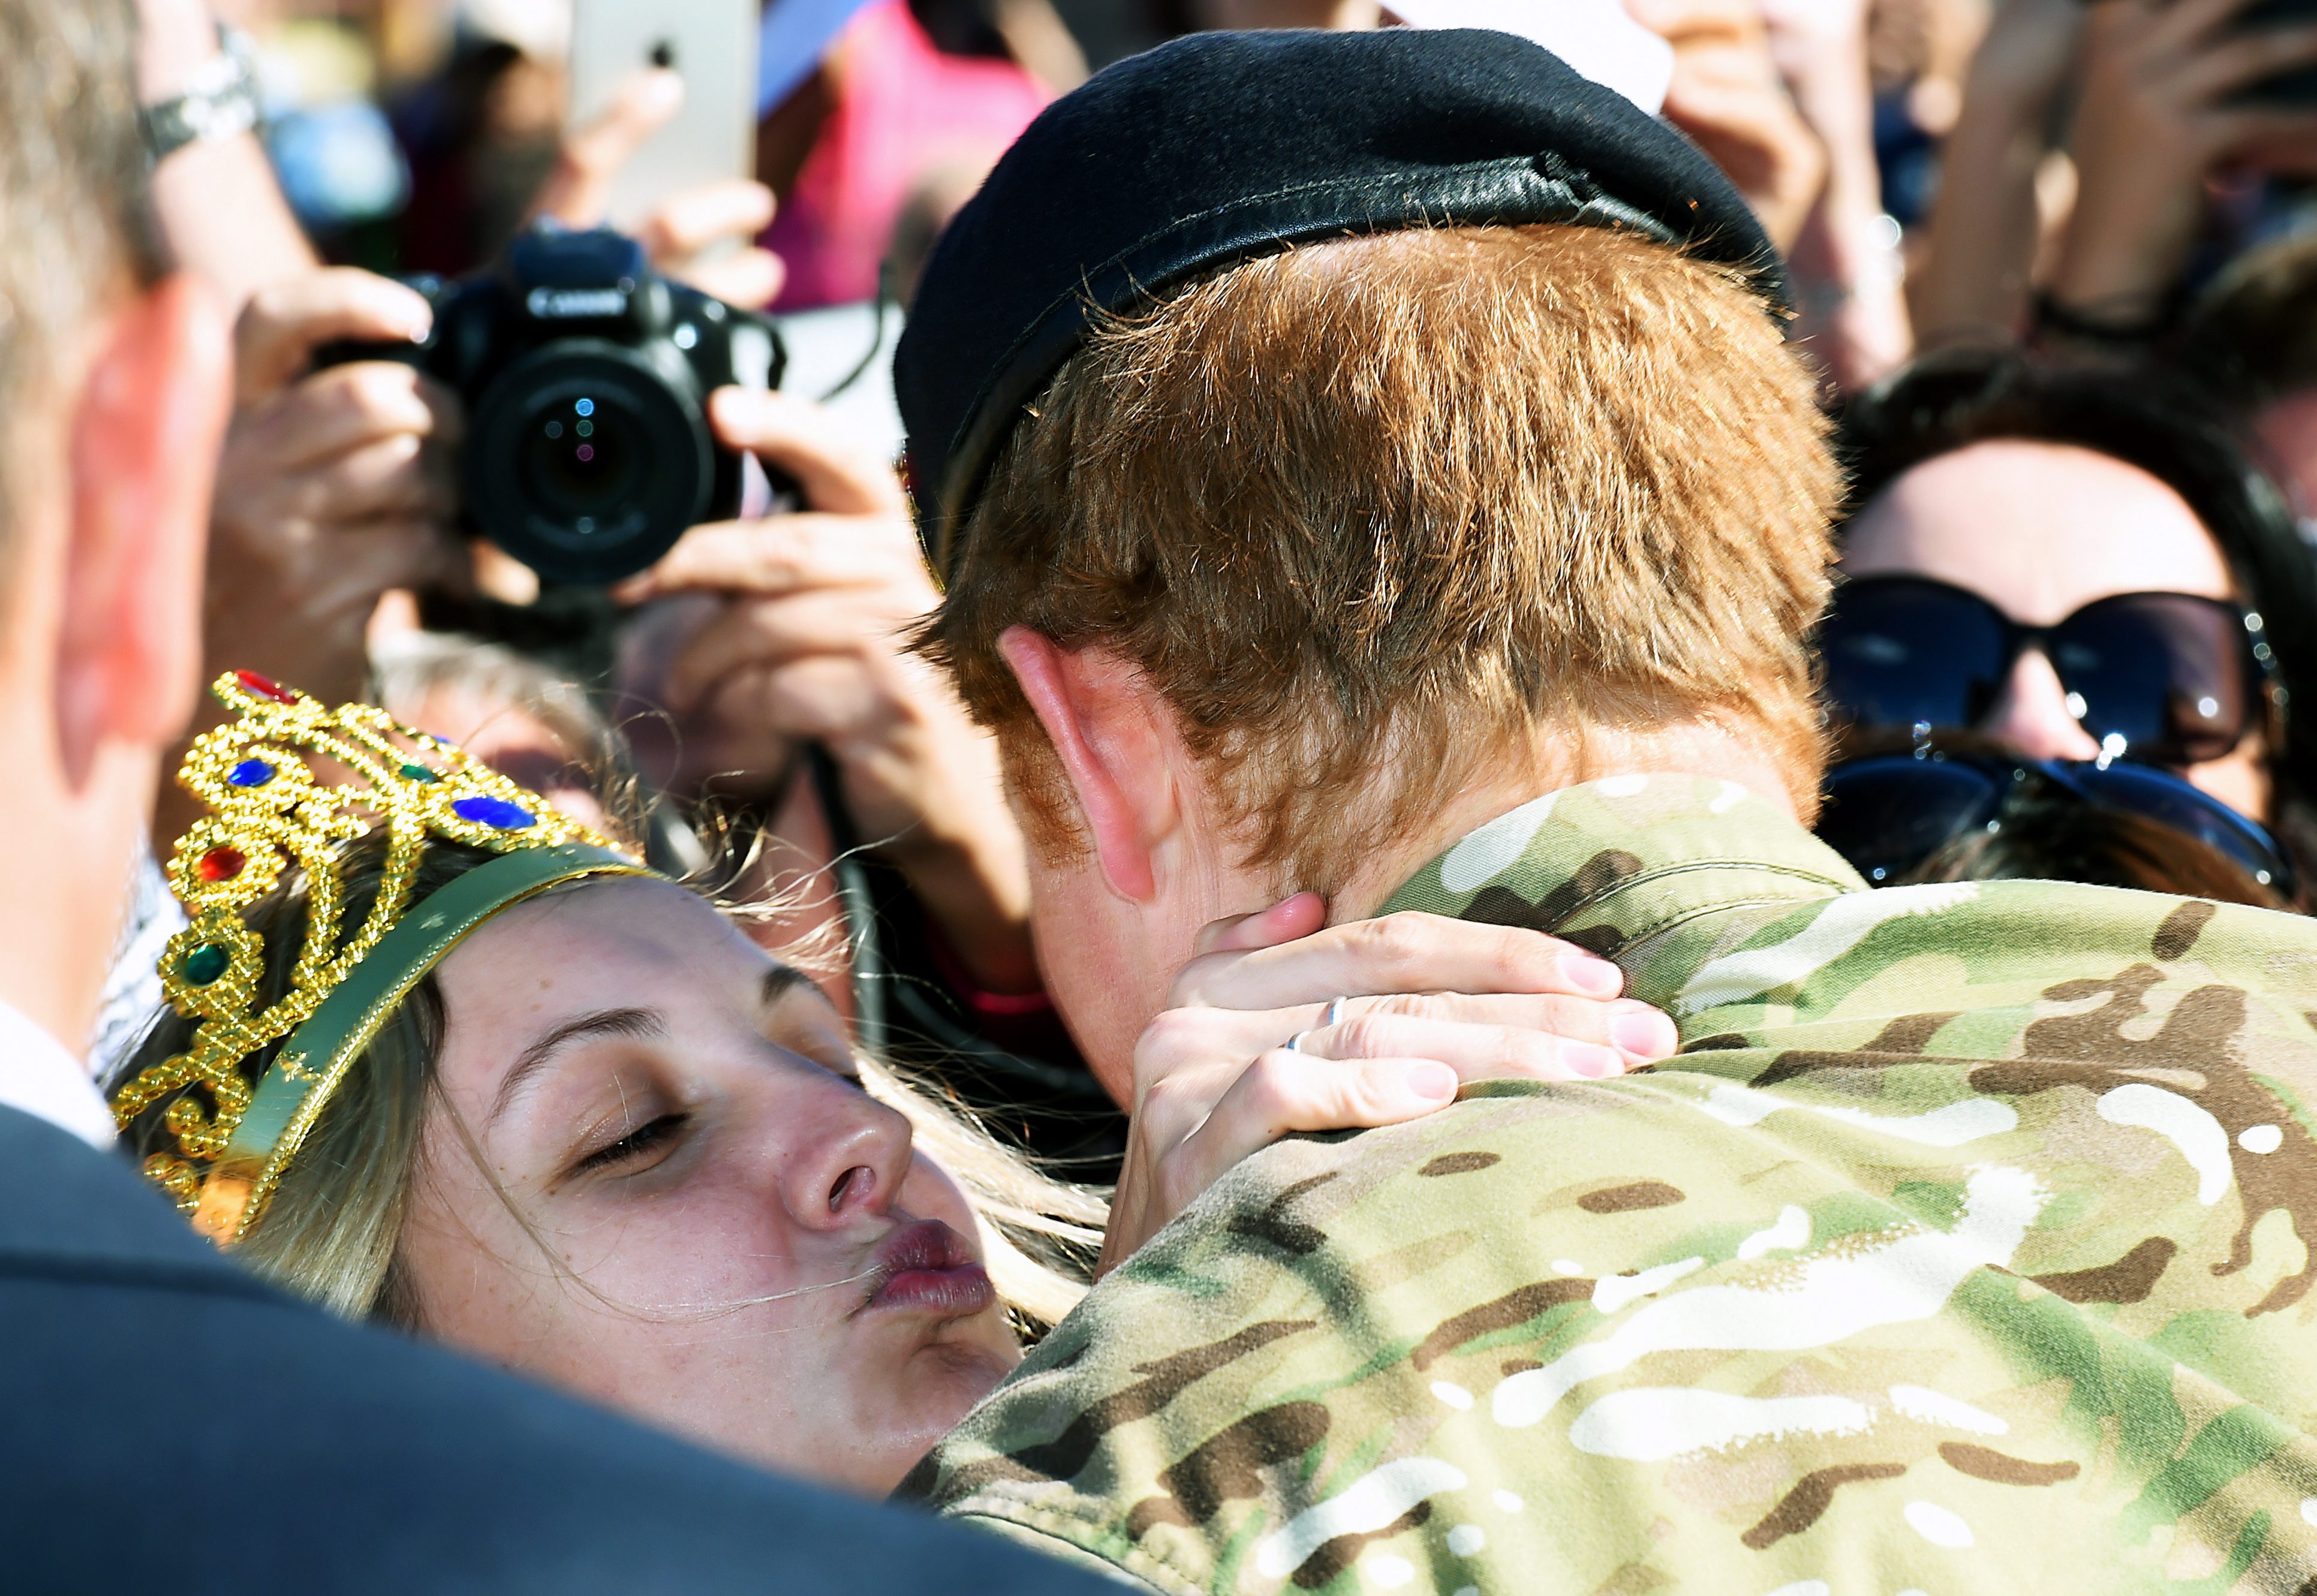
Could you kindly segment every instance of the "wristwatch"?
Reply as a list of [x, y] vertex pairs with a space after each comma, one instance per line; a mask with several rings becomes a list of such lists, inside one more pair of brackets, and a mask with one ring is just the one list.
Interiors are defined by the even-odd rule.
[[156, 165], [190, 143], [229, 138], [256, 128], [262, 118], [249, 40], [241, 33], [219, 27], [219, 51], [195, 69], [183, 94], [140, 110], [140, 124], [149, 159]]

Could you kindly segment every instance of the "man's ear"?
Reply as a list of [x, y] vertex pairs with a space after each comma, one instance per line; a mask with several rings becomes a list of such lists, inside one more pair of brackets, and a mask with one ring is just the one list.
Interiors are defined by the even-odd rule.
[[205, 288], [181, 273], [139, 298], [115, 317], [87, 375], [70, 424], [72, 513], [59, 620], [55, 709], [67, 776], [78, 788], [101, 745], [109, 741], [162, 748], [177, 737], [190, 716], [201, 666], [204, 561], [212, 482], [231, 395], [231, 337], [221, 308]]
[[1148, 904], [1156, 895], [1155, 851], [1178, 819], [1164, 708], [1138, 670], [1100, 648], [1065, 649], [1036, 631], [1016, 626], [1000, 634], [998, 646], [1053, 746], [1087, 825], [1104, 874], [1113, 890], [1129, 900]]

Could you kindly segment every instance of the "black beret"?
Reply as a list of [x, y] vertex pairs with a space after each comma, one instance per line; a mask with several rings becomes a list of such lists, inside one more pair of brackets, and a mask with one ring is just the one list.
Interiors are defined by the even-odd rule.
[[895, 374], [921, 529], [936, 569], [951, 567], [953, 539], [1015, 423], [1085, 335], [1090, 311], [1127, 312], [1146, 296], [1298, 242], [1425, 226], [1561, 222], [1629, 227], [1706, 259], [1746, 268], [1772, 305], [1783, 303], [1782, 266], [1754, 215], [1717, 168], [1679, 133], [1529, 41], [1496, 31], [1392, 28], [1366, 32], [1281, 31], [1193, 34], [1111, 67], [1048, 108], [1020, 137], [944, 232], [926, 269], [896, 358]]

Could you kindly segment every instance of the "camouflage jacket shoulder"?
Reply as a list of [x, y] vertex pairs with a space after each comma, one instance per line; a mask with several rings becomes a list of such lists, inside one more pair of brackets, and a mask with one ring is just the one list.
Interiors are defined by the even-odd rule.
[[1286, 1141], [1243, 1164], [1088, 1297], [904, 1487], [950, 1512], [1097, 1561], [1164, 1592], [1637, 1592], [1655, 1589], [1826, 1596], [2053, 1590], [2317, 1592], [2317, 1301], [2309, 1298], [2317, 1235], [2317, 923], [2232, 905], [2034, 881], [1868, 890], [1838, 858], [1782, 816], [1726, 781], [1615, 778], [1543, 798], [1475, 832], [1425, 869], [1390, 904], [1550, 929], [1618, 958], [1636, 994], [1676, 1013], [1686, 1050], [1667, 1066], [1617, 1081], [1486, 1090], [1424, 1121], [1351, 1137]]

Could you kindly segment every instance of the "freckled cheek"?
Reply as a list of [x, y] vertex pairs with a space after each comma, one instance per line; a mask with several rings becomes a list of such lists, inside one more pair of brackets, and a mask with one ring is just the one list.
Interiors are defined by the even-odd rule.
[[804, 1243], [784, 1222], [778, 1207], [752, 1193], [691, 1193], [692, 1200], [645, 1202], [571, 1218], [554, 1237], [573, 1269], [593, 1290], [635, 1307], [681, 1311], [709, 1310], [778, 1293], [836, 1270], [836, 1262], [819, 1259], [824, 1250]]
[[[400, 1241], [399, 1258], [416, 1290], [425, 1329], [439, 1338], [494, 1361], [521, 1364], [525, 1350], [552, 1332], [558, 1294], [538, 1289], [542, 1262], [536, 1247], [488, 1193], [444, 1193], [439, 1190], [417, 1194]], [[479, 1196], [481, 1202], [461, 1201], [466, 1196]]]

